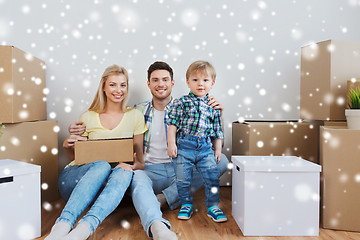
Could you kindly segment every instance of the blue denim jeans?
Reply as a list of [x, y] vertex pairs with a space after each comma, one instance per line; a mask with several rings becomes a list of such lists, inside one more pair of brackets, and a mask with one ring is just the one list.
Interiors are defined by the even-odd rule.
[[[56, 222], [63, 221], [68, 222], [72, 228], [75, 223], [84, 210], [94, 201], [94, 203], [87, 213], [79, 222], [84, 222], [88, 224], [92, 234], [100, 224], [120, 203], [126, 190], [129, 186], [132, 179], [133, 173], [132, 171], [126, 171], [121, 168], [117, 168], [111, 169], [110, 164], [104, 161], [99, 161], [82, 165], [75, 165], [65, 168], [61, 173], [59, 177], [59, 189], [60, 193], [67, 203]], [[106, 185], [96, 199], [96, 197], [100, 189], [106, 182]]]
[[[151, 224], [155, 221], [162, 221], [170, 228], [171, 226], [169, 222], [163, 218], [159, 203], [155, 195], [161, 193], [165, 195], [168, 205], [171, 210], [178, 208], [181, 205], [176, 184], [176, 178], [173, 163], [164, 163], [160, 164], [146, 165], [144, 170], [138, 170], [134, 171], [133, 179], [130, 187], [133, 203], [140, 217], [144, 229], [150, 238], [152, 235], [150, 228]], [[194, 166], [193, 171], [193, 176], [191, 184], [191, 189], [194, 193], [204, 185], [200, 174]], [[221, 161], [217, 166], [221, 175], [227, 171], [228, 160], [224, 154], [222, 154]]]
[[220, 202], [219, 197], [219, 170], [216, 163], [216, 159], [213, 150], [212, 151], [210, 138], [202, 138], [187, 134], [178, 134], [177, 139], [177, 157], [172, 159], [175, 170], [177, 187], [181, 204], [192, 204], [193, 196], [191, 189], [192, 176], [194, 165], [202, 177], [205, 188], [206, 201], [205, 202], [208, 208], [209, 207], [216, 205]]

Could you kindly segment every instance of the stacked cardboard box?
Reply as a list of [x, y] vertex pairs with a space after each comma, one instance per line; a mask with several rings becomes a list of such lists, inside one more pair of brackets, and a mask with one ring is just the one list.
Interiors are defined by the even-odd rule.
[[[345, 120], [346, 96], [349, 86], [358, 86], [359, 82], [353, 80], [360, 77], [360, 42], [330, 40], [305, 46], [301, 50], [301, 64], [300, 115], [301, 121], [274, 122], [266, 121], [261, 122], [247, 121], [242, 123], [233, 122], [232, 155], [294, 155], [323, 165], [323, 180], [321, 184], [321, 219], [324, 228], [343, 230], [360, 231], [360, 225], [358, 220], [359, 212], [355, 211], [359, 197], [356, 193], [359, 180], [359, 169], [354, 166], [356, 160], [353, 155], [358, 152], [360, 144], [359, 137], [355, 137], [360, 131], [347, 129]], [[341, 144], [342, 149], [337, 148], [329, 149], [336, 144], [351, 142], [354, 144]], [[355, 168], [358, 174], [353, 177]], [[331, 140], [325, 138], [331, 136]], [[348, 84], [348, 80], [353, 81]], [[341, 190], [345, 193], [340, 194]]]
[[0, 130], [4, 133], [0, 136], [0, 159], [11, 159], [41, 165], [42, 201], [53, 201], [59, 199], [58, 187], [57, 183], [58, 179], [58, 127], [56, 121], [46, 121], [46, 94], [45, 63], [32, 55], [12, 46], [0, 46], [0, 120], [6, 127]]
[[[301, 49], [301, 88], [300, 111], [301, 118], [313, 121], [320, 122], [319, 151], [320, 161], [323, 168], [322, 174], [321, 193], [321, 217], [322, 227], [327, 228], [341, 230], [360, 231], [359, 214], [357, 203], [359, 198], [358, 189], [358, 182], [356, 177], [359, 172], [358, 163], [358, 155], [360, 143], [359, 137], [360, 131], [348, 129], [344, 126], [344, 122], [336, 124], [329, 124], [325, 121], [345, 121], [345, 112], [348, 88], [356, 85], [354, 80], [360, 76], [360, 42], [342, 41], [336, 41], [331, 40], [306, 46]], [[352, 78], [353, 82], [348, 83]]]

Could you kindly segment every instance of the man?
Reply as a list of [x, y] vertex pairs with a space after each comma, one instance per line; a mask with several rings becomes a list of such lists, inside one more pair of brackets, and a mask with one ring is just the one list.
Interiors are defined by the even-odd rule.
[[[162, 213], [160, 207], [167, 204], [171, 210], [178, 208], [180, 205], [178, 193], [175, 180], [175, 174], [171, 159], [167, 153], [167, 114], [173, 100], [171, 93], [175, 82], [173, 78], [173, 70], [166, 62], [156, 62], [149, 66], [147, 83], [152, 95], [152, 100], [135, 105], [135, 107], [143, 113], [145, 118], [145, 122], [148, 129], [144, 138], [145, 170], [134, 170], [134, 176], [130, 187], [133, 203], [141, 219], [142, 224], [149, 237], [158, 240], [168, 240], [177, 239], [176, 234], [170, 230], [171, 224], [162, 217]], [[198, 171], [194, 168], [192, 190], [196, 191], [204, 184]], [[225, 155], [222, 154], [221, 161], [217, 166], [221, 176], [227, 169], [228, 161]], [[217, 102], [214, 98], [210, 97], [209, 105], [216, 109], [223, 110], [222, 105]], [[69, 130], [71, 134], [79, 134], [78, 122], [70, 126]]]

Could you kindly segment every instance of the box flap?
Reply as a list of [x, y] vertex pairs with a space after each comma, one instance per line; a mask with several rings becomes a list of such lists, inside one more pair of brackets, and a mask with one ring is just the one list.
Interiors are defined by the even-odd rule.
[[40, 173], [41, 171], [41, 166], [36, 165], [28, 163], [7, 159], [1, 159], [0, 162], [0, 178], [7, 177], [16, 176], [34, 173]]
[[234, 164], [240, 168], [240, 171], [249, 172], [321, 172], [321, 166], [319, 165], [295, 156], [232, 156], [231, 160]]

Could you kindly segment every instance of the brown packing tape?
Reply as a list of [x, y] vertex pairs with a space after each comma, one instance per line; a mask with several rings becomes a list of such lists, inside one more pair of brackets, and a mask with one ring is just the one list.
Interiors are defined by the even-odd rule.
[[133, 138], [125, 138], [123, 139], [116, 139], [96, 140], [80, 141], [75, 143], [75, 163], [79, 165], [96, 161], [101, 161], [99, 160], [110, 162], [133, 162]]

